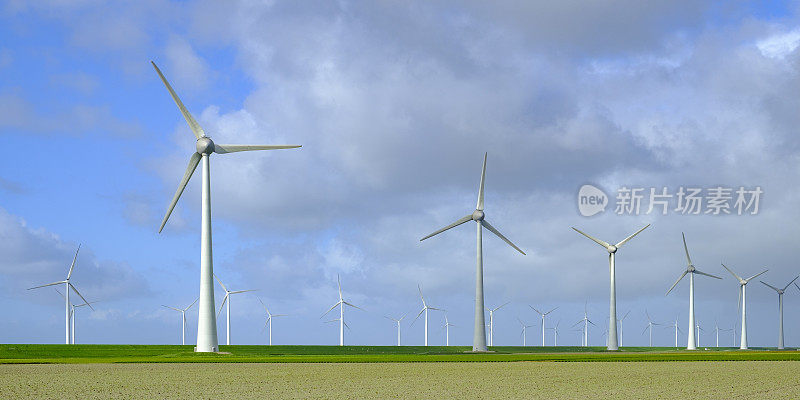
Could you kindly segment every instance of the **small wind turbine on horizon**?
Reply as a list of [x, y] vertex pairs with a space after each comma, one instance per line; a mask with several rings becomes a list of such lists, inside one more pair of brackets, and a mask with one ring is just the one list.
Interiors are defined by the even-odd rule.
[[421, 310], [412, 322], [411, 326], [413, 326], [416, 321], [423, 313], [425, 314], [424, 319], [424, 346], [428, 346], [428, 310], [444, 311], [444, 310], [437, 308], [429, 306], [428, 305], [425, 300], [420, 286], [418, 285], [419, 292], [423, 306]]
[[666, 293], [665, 296], [669, 294], [683, 278], [684, 276], [689, 275], [689, 324], [688, 331], [687, 350], [696, 350], [697, 346], [696, 333], [695, 309], [694, 305], [695, 301], [694, 290], [694, 274], [698, 274], [708, 276], [717, 279], [723, 279], [720, 277], [699, 271], [693, 264], [689, 255], [688, 248], [686, 244], [685, 236], [682, 232], [683, 243], [687, 260], [687, 268]]
[[596, 326], [592, 321], [588, 319], [588, 314], [587, 307], [585, 304], [585, 310], [583, 319], [580, 320], [573, 325], [573, 327], [581, 323], [582, 322], [584, 326], [583, 331], [583, 337], [582, 346], [587, 347], [588, 347], [588, 325], [590, 324]]
[[449, 328], [456, 325], [449, 323], [449, 321], [447, 317], [447, 313], [445, 311], [445, 323], [443, 326], [443, 327], [446, 331], [446, 346], [449, 346]]
[[494, 312], [495, 312], [500, 309], [506, 305], [510, 303], [511, 302], [507, 302], [493, 309], [486, 308], [486, 309], [489, 313], [489, 346], [494, 346], [493, 341], [493, 320]]
[[158, 232], [161, 233], [187, 184], [198, 165], [202, 162], [201, 209], [201, 230], [200, 285], [197, 344], [195, 351], [200, 352], [218, 352], [218, 342], [214, 298], [212, 243], [211, 212], [210, 183], [210, 154], [224, 154], [246, 151], [288, 149], [302, 147], [298, 145], [241, 145], [215, 144], [186, 108], [155, 63], [150, 61], [196, 138], [195, 151], [191, 156], [185, 173], [168, 207]]
[[185, 312], [195, 304], [200, 298], [196, 298], [190, 305], [185, 308], [181, 309], [165, 305], [162, 305], [163, 307], [177, 311], [181, 313], [181, 344], [185, 346], [185, 339], [186, 319]]
[[532, 309], [541, 316], [541, 323], [542, 343], [542, 347], [546, 346], [545, 345], [545, 320], [546, 316], [557, 309], [559, 308], [557, 307], [556, 307], [546, 312], [542, 312], [535, 308], [535, 307], [528, 305]]
[[[724, 329], [719, 327], [716, 320], [715, 321], [715, 328], [714, 330], [716, 338], [716, 347], [720, 347], [719, 344], [719, 333], [720, 331], [724, 332], [728, 331], [732, 331], [735, 329], [730, 328], [728, 329]], [[734, 339], [734, 345], [735, 343], [735, 337]]]
[[475, 211], [451, 224], [432, 233], [419, 240], [422, 241], [452, 228], [470, 221], [476, 222], [477, 226], [477, 254], [476, 277], [475, 314], [473, 345], [472, 350], [478, 352], [486, 352], [487, 348], [484, 307], [483, 263], [482, 242], [482, 228], [489, 230], [516, 250], [525, 255], [523, 251], [504, 236], [485, 219], [484, 206], [484, 190], [486, 167], [486, 162], [488, 153], [485, 153], [478, 195], [477, 205]]
[[560, 324], [560, 319], [553, 328], [546, 328], [554, 331], [554, 346], [558, 346], [557, 341], [559, 335], [559, 331], [558, 328]]
[[222, 302], [218, 312], [217, 313], [217, 317], [218, 317], [227, 301], [226, 318], [227, 322], [226, 327], [226, 344], [229, 345], [231, 344], [231, 303], [232, 301], [231, 296], [234, 294], [238, 294], [247, 292], [256, 291], [253, 289], [233, 291], [228, 290], [219, 278], [214, 274], [213, 275], [214, 277], [223, 289], [225, 291], [225, 295]]
[[646, 309], [646, 314], [648, 322], [647, 326], [642, 333], [643, 334], [649, 330], [649, 347], [653, 347], [652, 340], [653, 326], [663, 325], [662, 324], [653, 322]]
[[340, 279], [339, 275], [337, 273], [337, 283], [338, 287], [339, 301], [335, 304], [320, 317], [321, 318], [328, 314], [331, 311], [338, 306], [340, 307], [340, 315], [338, 319], [326, 321], [326, 323], [334, 322], [339, 321], [339, 328], [340, 333], [339, 338], [339, 345], [342, 346], [344, 345], [344, 327], [351, 329], [347, 325], [344, 320], [344, 315], [343, 311], [345, 305], [364, 311], [361, 307], [356, 306], [344, 300], [343, 298]]
[[743, 279], [722, 263], [722, 266], [738, 280], [739, 284], [739, 298], [736, 305], [741, 309], [741, 326], [740, 345], [740, 349], [748, 349], [747, 336], [746, 311], [746, 286], [749, 281], [763, 274], [769, 270], [767, 269], [747, 279]]
[[698, 321], [696, 325], [697, 333], [697, 346], [700, 347], [700, 332], [705, 332], [705, 331], [701, 326], [700, 322]]
[[606, 242], [593, 237], [581, 231], [574, 227], [572, 229], [605, 248], [609, 255], [610, 281], [610, 299], [609, 324], [609, 332], [607, 342], [607, 350], [615, 351], [619, 348], [618, 344], [616, 324], [617, 319], [616, 306], [615, 264], [615, 254], [620, 247], [651, 225], [648, 223], [647, 225], [621, 241], [615, 245]]
[[763, 281], [759, 281], [763, 284], [777, 292], [778, 296], [779, 321], [778, 328], [779, 332], [778, 345], [778, 349], [780, 350], [784, 349], [784, 336], [783, 313], [783, 296], [786, 290], [796, 280], [800, 277], [800, 276], [797, 276], [784, 287], [781, 289], [768, 284]]
[[[76, 336], [75, 332], [76, 328], [76, 308], [87, 306], [91, 304], [95, 304], [97, 302], [92, 302], [90, 303], [85, 303], [76, 305], [71, 302], [71, 309], [70, 313], [71, 319], [71, 344], [76, 344]], [[62, 298], [66, 299], [63, 293], [57, 289], [55, 289], [59, 294]]]
[[387, 316], [383, 316], [386, 318], [396, 323], [397, 331], [397, 346], [401, 346], [401, 327], [400, 325], [402, 320], [406, 317], [407, 313], [403, 314], [399, 319], [397, 319]]
[[269, 326], [268, 327], [268, 331], [269, 345], [272, 346], [272, 326], [273, 324], [272, 319], [278, 317], [287, 316], [287, 314], [272, 314], [267, 307], [259, 297], [258, 299], [262, 305], [266, 313], [267, 317], [265, 323], [265, 327]]
[[65, 280], [46, 284], [29, 288], [29, 290], [62, 284], [65, 284], [65, 292], [64, 296], [65, 302], [65, 344], [70, 344], [71, 340], [71, 317], [70, 313], [72, 304], [69, 299], [70, 290], [72, 290], [93, 310], [94, 310], [90, 303], [85, 299], [70, 281], [71, 276], [73, 272], [81, 245], [79, 245], [72, 262]]
[[526, 334], [527, 328], [533, 327], [533, 325], [527, 325], [518, 317], [517, 319], [522, 327], [521, 335], [523, 339], [523, 347], [527, 347], [526, 340]]
[[624, 332], [623, 327], [623, 323], [626, 318], [630, 314], [631, 310], [627, 311], [624, 316], [618, 320], [619, 324], [619, 347], [621, 347], [624, 345], [623, 342], [623, 334]]
[[681, 332], [682, 334], [682, 330], [679, 328], [678, 323], [678, 318], [676, 315], [676, 318], [672, 326], [674, 328], [675, 336], [675, 345], [674, 347], [678, 348], [678, 333]]

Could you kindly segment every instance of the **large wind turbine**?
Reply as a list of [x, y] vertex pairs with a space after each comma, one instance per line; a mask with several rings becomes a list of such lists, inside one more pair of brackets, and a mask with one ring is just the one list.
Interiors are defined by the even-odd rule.
[[508, 301], [500, 306], [497, 307], [493, 309], [486, 308], [486, 309], [489, 313], [489, 320], [490, 318], [489, 325], [489, 346], [494, 346], [493, 341], [493, 318], [494, 312], [495, 312], [506, 305], [510, 303]]
[[748, 349], [747, 338], [746, 311], [746, 286], [749, 281], [758, 276], [768, 271], [767, 269], [747, 279], [743, 279], [722, 263], [722, 266], [736, 278], [739, 282], [739, 299], [737, 305], [741, 307], [741, 326], [740, 345], [740, 349]]
[[[85, 303], [76, 305], [72, 303], [70, 304], [71, 330], [71, 339], [70, 344], [76, 344], [76, 333], [75, 335], [76, 327], [76, 308], [88, 306], [97, 302], [92, 302], [90, 303]], [[62, 298], [66, 298], [63, 293], [57, 289], [56, 290]]]
[[272, 314], [260, 298], [258, 300], [262, 305], [267, 315], [267, 318], [265, 324], [266, 328], [268, 324], [268, 331], [269, 345], [272, 346], [272, 322], [273, 318], [278, 317], [287, 316], [287, 314]]
[[169, 306], [163, 305], [161, 306], [180, 312], [181, 314], [182, 327], [181, 332], [182, 332], [181, 336], [182, 340], [180, 344], [185, 345], [185, 337], [186, 319], [185, 312], [195, 304], [199, 299], [200, 298], [196, 298], [190, 305], [185, 308], [181, 309]]
[[542, 312], [535, 308], [535, 307], [528, 305], [532, 309], [541, 316], [541, 322], [542, 344], [543, 348], [545, 345], [545, 319], [548, 314], [556, 310], [559, 307], [556, 307], [546, 312]]
[[784, 339], [783, 316], [783, 296], [787, 288], [796, 280], [800, 277], [800, 276], [796, 277], [784, 287], [781, 289], [768, 284], [763, 281], [759, 281], [763, 284], [774, 290], [778, 293], [779, 324], [778, 328], [779, 330], [778, 349], [784, 349]]
[[718, 279], [722, 279], [722, 278], [714, 275], [702, 272], [696, 269], [691, 260], [689, 255], [688, 248], [686, 244], [685, 235], [682, 233], [684, 247], [687, 260], [687, 268], [666, 293], [665, 296], [669, 294], [676, 286], [681, 281], [684, 276], [689, 275], [689, 324], [688, 331], [687, 350], [696, 350], [697, 346], [696, 331], [696, 325], [694, 307], [694, 274], [698, 274], [707, 276]]
[[624, 346], [624, 334], [623, 323], [626, 318], [630, 314], [631, 310], [629, 310], [622, 318], [618, 319], [619, 325], [619, 345], [620, 347]]
[[212, 141], [188, 111], [156, 65], [150, 61], [175, 102], [197, 140], [195, 151], [191, 156], [185, 173], [172, 200], [169, 205], [165, 216], [159, 228], [159, 234], [163, 229], [165, 225], [198, 164], [202, 161], [201, 227], [200, 292], [197, 341], [196, 352], [218, 352], [218, 337], [217, 339], [213, 275], [211, 214], [210, 185], [210, 157], [211, 153], [222, 154], [245, 151], [287, 149], [301, 147], [297, 145], [239, 145], [217, 144]]
[[644, 331], [643, 330], [642, 334], [649, 330], [649, 347], [653, 347], [652, 340], [652, 332], [653, 326], [660, 325], [662, 325], [660, 323], [656, 323], [652, 321], [650, 317], [648, 312], [646, 310], [647, 321], [648, 319], [648, 324]]
[[397, 319], [387, 316], [383, 316], [386, 318], [396, 323], [397, 331], [397, 346], [401, 346], [401, 325], [400, 327], [401, 322], [406, 316], [408, 314], [404, 314], [398, 319]]
[[425, 324], [424, 327], [424, 345], [428, 347], [428, 310], [445, 311], [438, 308], [428, 306], [425, 300], [420, 286], [418, 286], [419, 293], [422, 301], [423, 307], [414, 320], [411, 325], [413, 325], [416, 321], [423, 313], [425, 314], [424, 319]]
[[344, 321], [343, 315], [344, 315], [343, 311], [345, 305], [362, 310], [363, 312], [363, 309], [348, 302], [343, 299], [340, 278], [337, 273], [337, 281], [339, 297], [339, 301], [335, 304], [328, 310], [322, 315], [323, 317], [331, 311], [338, 306], [340, 307], [340, 315], [338, 319], [331, 320], [326, 322], [339, 321], [340, 332], [339, 345], [343, 347], [344, 341], [344, 327], [348, 325]]
[[651, 225], [647, 225], [618, 243], [613, 245], [593, 237], [581, 231], [574, 227], [572, 229], [583, 235], [605, 248], [609, 255], [610, 281], [610, 299], [609, 326], [609, 333], [607, 341], [607, 350], [618, 350], [618, 344], [616, 323], [617, 319], [616, 308], [615, 264], [615, 254], [620, 247]]
[[519, 322], [522, 327], [522, 330], [521, 335], [523, 339], [523, 347], [527, 346], [526, 343], [526, 334], [527, 328], [533, 327], [533, 325], [526, 325], [521, 319], [517, 318]]
[[226, 318], [227, 322], [226, 329], [226, 344], [229, 345], [231, 344], [231, 303], [232, 301], [231, 296], [234, 294], [244, 293], [246, 292], [255, 291], [253, 289], [247, 290], [229, 291], [217, 276], [213, 274], [214, 277], [221, 286], [225, 292], [225, 295], [222, 302], [217, 315], [218, 317], [227, 301]]
[[422, 241], [452, 228], [470, 221], [475, 221], [477, 224], [477, 255], [476, 278], [475, 315], [473, 346], [473, 351], [487, 352], [484, 308], [483, 273], [482, 232], [483, 227], [496, 235], [512, 247], [524, 255], [525, 253], [504, 236], [485, 219], [484, 206], [484, 189], [487, 155], [485, 153], [479, 189], [476, 210], [469, 215], [465, 216], [451, 224], [432, 233], [419, 240]]
[[80, 245], [79, 245], [71, 265], [68, 272], [67, 278], [64, 280], [34, 287], [27, 289], [29, 290], [62, 284], [65, 284], [65, 292], [64, 296], [65, 300], [65, 343], [70, 345], [70, 318], [71, 306], [72, 304], [69, 299], [70, 289], [75, 291], [88, 306], [93, 310], [94, 310], [90, 304], [70, 282], [71, 275], [73, 271], [80, 248]]

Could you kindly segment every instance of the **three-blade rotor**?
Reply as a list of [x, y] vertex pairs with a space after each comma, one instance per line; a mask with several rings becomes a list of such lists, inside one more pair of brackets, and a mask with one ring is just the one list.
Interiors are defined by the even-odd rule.
[[686, 243], [685, 235], [682, 231], [682, 237], [686, 256], [687, 260], [687, 268], [679, 277], [666, 293], [665, 296], [668, 295], [687, 274], [694, 273], [710, 277], [717, 279], [723, 279], [717, 276], [700, 271], [694, 266], [692, 262], [689, 254], [688, 247]]
[[634, 237], [650, 226], [652, 224], [648, 224], [637, 231], [624, 239], [618, 243], [614, 245], [596, 238], [574, 227], [571, 228], [579, 233], [603, 247], [610, 253], [615, 253], [618, 249], [620, 247], [629, 241]]

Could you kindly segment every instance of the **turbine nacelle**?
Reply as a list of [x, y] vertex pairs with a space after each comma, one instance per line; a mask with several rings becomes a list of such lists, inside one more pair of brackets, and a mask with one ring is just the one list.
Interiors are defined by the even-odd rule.
[[204, 155], [202, 154], [209, 155], [214, 152], [215, 148], [214, 142], [208, 137], [204, 136], [205, 137], [198, 138], [196, 142], [196, 152], [199, 154]]
[[485, 219], [485, 214], [483, 211], [479, 210], [476, 210], [472, 213], [471, 217], [473, 221], [479, 222]]
[[618, 249], [618, 247], [614, 245], [610, 245], [608, 246], [607, 247], [607, 251], [611, 254], [616, 253], [616, 252]]

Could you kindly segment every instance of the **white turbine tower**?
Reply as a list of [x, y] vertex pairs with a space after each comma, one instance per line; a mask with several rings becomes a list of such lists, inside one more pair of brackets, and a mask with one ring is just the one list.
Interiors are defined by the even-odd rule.
[[700, 347], [700, 332], [705, 332], [705, 331], [701, 326], [700, 322], [698, 321], [696, 325], [697, 333], [696, 331], [697, 337], [697, 346]]
[[800, 276], [796, 277], [783, 288], [781, 289], [768, 284], [763, 281], [759, 281], [763, 284], [774, 290], [778, 293], [778, 299], [779, 321], [778, 327], [779, 331], [778, 340], [778, 349], [784, 349], [784, 339], [783, 316], [783, 296], [787, 288], [796, 280], [800, 277]]
[[265, 324], [265, 327], [268, 328], [268, 337], [270, 347], [272, 344], [272, 326], [273, 324], [272, 319], [278, 317], [287, 316], [287, 314], [272, 314], [260, 298], [258, 300], [262, 305], [266, 313], [267, 317]]
[[617, 318], [616, 309], [616, 296], [615, 273], [615, 254], [620, 247], [651, 225], [647, 225], [618, 243], [613, 245], [593, 237], [573, 227], [574, 230], [605, 248], [609, 255], [610, 281], [610, 299], [609, 326], [609, 333], [607, 341], [607, 350], [619, 350], [616, 325]]
[[494, 312], [495, 312], [506, 305], [510, 303], [508, 301], [500, 306], [493, 309], [486, 308], [486, 309], [489, 313], [489, 346], [494, 346], [493, 341], [493, 320]]
[[746, 286], [749, 281], [762, 274], [768, 271], [768, 269], [754, 275], [747, 279], [743, 279], [722, 263], [722, 266], [736, 278], [739, 282], [739, 298], [736, 305], [741, 308], [741, 326], [740, 345], [740, 349], [748, 349], [747, 336], [746, 311]]
[[[76, 312], [76, 308], [87, 306], [91, 304], [95, 304], [97, 302], [93, 302], [89, 303], [85, 303], [76, 305], [72, 303], [70, 308], [71, 330], [71, 339], [70, 344], [76, 344], [76, 337], [75, 333], [76, 327], [75, 318]], [[57, 289], [56, 290], [62, 298], [66, 299], [63, 293]]]
[[585, 304], [585, 311], [583, 319], [580, 320], [573, 325], [573, 327], [581, 323], [583, 323], [584, 327], [583, 328], [583, 335], [582, 346], [588, 347], [588, 325], [591, 324], [595, 326], [597, 325], [592, 322], [592, 321], [588, 319], [588, 314], [587, 309]]
[[519, 322], [522, 327], [521, 335], [523, 339], [523, 347], [527, 346], [526, 341], [526, 334], [527, 328], [533, 327], [533, 325], [527, 325], [519, 318], [517, 318]]
[[185, 339], [186, 319], [185, 312], [195, 304], [200, 298], [196, 298], [190, 305], [185, 308], [181, 309], [169, 306], [163, 305], [162, 306], [176, 311], [181, 313], [181, 324], [182, 322], [181, 329], [181, 344], [185, 346]]
[[470, 221], [475, 221], [477, 225], [477, 255], [476, 278], [475, 315], [473, 346], [472, 350], [483, 352], [487, 351], [484, 306], [483, 273], [482, 230], [484, 227], [504, 241], [512, 247], [524, 255], [526, 254], [485, 220], [484, 205], [484, 188], [486, 167], [487, 153], [484, 158], [476, 210], [469, 215], [465, 216], [451, 224], [432, 233], [419, 240], [422, 241], [452, 228]]
[[334, 319], [326, 322], [333, 322], [338, 321], [340, 329], [339, 345], [342, 346], [344, 345], [344, 327], [346, 326], [350, 329], [347, 325], [344, 320], [344, 314], [343, 310], [345, 305], [365, 311], [363, 309], [348, 302], [343, 299], [340, 278], [337, 273], [337, 281], [339, 297], [339, 301], [323, 314], [322, 317], [326, 315], [331, 311], [338, 306], [340, 307], [340, 315], [338, 319]]
[[65, 292], [64, 296], [65, 302], [65, 344], [70, 344], [71, 340], [70, 338], [71, 316], [71, 308], [72, 304], [69, 299], [70, 290], [72, 290], [93, 310], [94, 310], [91, 305], [70, 282], [71, 275], [73, 271], [80, 248], [80, 245], [79, 245], [65, 280], [46, 284], [27, 289], [29, 290], [62, 284], [65, 284]]
[[624, 321], [630, 313], [630, 309], [623, 317], [618, 320], [619, 324], [619, 345], [621, 348], [624, 344], [623, 339], [624, 338], [623, 333], [624, 333], [623, 324]]
[[210, 154], [223, 154], [244, 151], [287, 149], [301, 147], [297, 145], [237, 145], [217, 144], [212, 141], [188, 111], [156, 65], [151, 61], [153, 66], [172, 97], [196, 138], [196, 150], [191, 156], [185, 173], [172, 200], [169, 205], [165, 216], [159, 228], [159, 234], [164, 227], [193, 173], [202, 160], [201, 229], [200, 289], [197, 343], [195, 351], [200, 352], [218, 352], [218, 338], [217, 338], [213, 276], [211, 214], [210, 185]]
[[383, 316], [386, 318], [396, 323], [397, 331], [397, 346], [401, 346], [401, 327], [400, 325], [402, 320], [406, 317], [407, 313], [397, 319], [387, 316]]
[[678, 325], [678, 318], [676, 315], [676, 319], [674, 322], [672, 326], [674, 328], [675, 336], [675, 345], [674, 347], [678, 348], [678, 336], [679, 332], [683, 333], [682, 332]]
[[661, 325], [663, 324], [653, 322], [650, 317], [648, 312], [646, 310], [647, 321], [648, 319], [648, 324], [644, 331], [643, 330], [642, 334], [649, 330], [649, 347], [653, 347], [652, 340], [652, 336], [653, 326]]
[[559, 335], [559, 331], [558, 328], [560, 324], [560, 319], [553, 328], [546, 328], [554, 331], [554, 346], [558, 346], [557, 341]]
[[686, 244], [685, 235], [682, 233], [684, 247], [687, 260], [687, 268], [666, 293], [665, 296], [669, 294], [676, 286], [681, 281], [684, 276], [689, 275], [689, 324], [688, 331], [687, 350], [696, 350], [697, 346], [695, 325], [696, 327], [694, 307], [694, 275], [697, 274], [708, 276], [717, 279], [723, 279], [720, 277], [702, 272], [696, 269], [691, 260], [689, 255], [688, 248]]
[[532, 306], [528, 306], [541, 316], [541, 322], [542, 344], [543, 348], [545, 345], [545, 320], [546, 316], [557, 309], [559, 307], [556, 307], [546, 312], [542, 312]]
[[[734, 331], [734, 329], [724, 329], [719, 327], [716, 321], [715, 322], [715, 330], [714, 328], [716, 339], [716, 347], [719, 347], [719, 333], [720, 331], [724, 332], [729, 331]], [[734, 345], [735, 343], [735, 337], [734, 339]]]
[[420, 286], [418, 285], [419, 292], [423, 306], [421, 310], [412, 322], [411, 327], [415, 323], [418, 318], [424, 313], [425, 314], [424, 319], [425, 324], [424, 327], [424, 345], [428, 347], [428, 310], [445, 311], [438, 308], [428, 306], [425, 300]]
[[214, 277], [223, 289], [225, 291], [225, 295], [222, 302], [218, 312], [217, 313], [217, 318], [227, 302], [226, 317], [227, 322], [226, 327], [226, 344], [229, 345], [231, 344], [231, 304], [232, 300], [231, 296], [234, 294], [237, 294], [254, 291], [253, 289], [247, 290], [229, 291], [226, 287], [217, 276], [213, 274]]
[[443, 327], [446, 331], [446, 346], [449, 346], [449, 327], [454, 326], [456, 325], [449, 323], [449, 321], [447, 317], [447, 315], [445, 312], [445, 323], [443, 326]]

